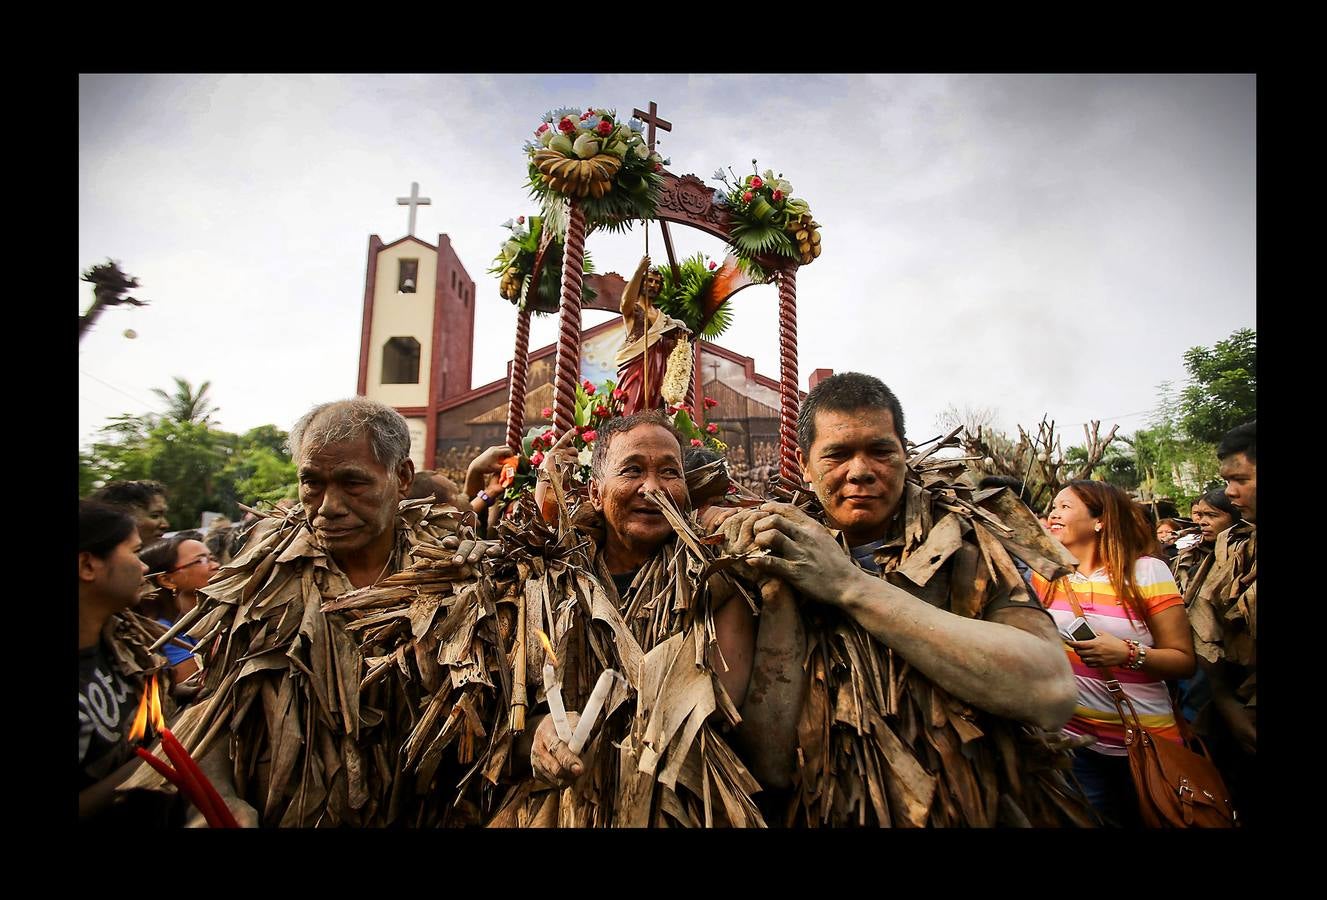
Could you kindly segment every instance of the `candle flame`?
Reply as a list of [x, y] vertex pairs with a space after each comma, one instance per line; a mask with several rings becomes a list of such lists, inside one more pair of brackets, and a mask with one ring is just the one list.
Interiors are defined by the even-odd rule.
[[154, 732], [158, 733], [166, 726], [161, 709], [157, 675], [153, 674], [146, 685], [128, 734], [128, 740], [133, 743], [143, 740], [147, 735], [149, 725]]
[[553, 649], [552, 643], [546, 634], [540, 628], [535, 630], [544, 648], [546, 653], [555, 667], [558, 665], [558, 659]]

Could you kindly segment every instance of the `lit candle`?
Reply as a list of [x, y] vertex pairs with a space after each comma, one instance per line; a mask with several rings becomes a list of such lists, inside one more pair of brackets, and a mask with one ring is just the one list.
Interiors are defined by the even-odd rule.
[[579, 755], [588, 741], [590, 734], [596, 723], [603, 705], [613, 684], [614, 680], [621, 677], [611, 668], [602, 672], [583, 711], [571, 740], [569, 742], [569, 748], [573, 754]]
[[567, 716], [560, 688], [560, 683], [556, 680], [554, 667], [550, 662], [546, 662], [542, 670], [544, 686], [551, 716], [554, 722], [558, 738], [569, 745], [573, 737]]

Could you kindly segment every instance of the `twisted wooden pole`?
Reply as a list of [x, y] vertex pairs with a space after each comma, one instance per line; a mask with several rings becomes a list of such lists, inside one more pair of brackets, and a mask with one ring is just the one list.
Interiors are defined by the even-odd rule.
[[803, 483], [796, 456], [797, 444], [797, 427], [799, 403], [796, 299], [796, 263], [790, 261], [779, 274], [779, 341], [780, 363], [780, 474], [785, 483], [793, 487], [801, 487]]
[[507, 421], [507, 446], [515, 453], [520, 454], [522, 447], [522, 433], [524, 429], [524, 410], [526, 398], [528, 370], [528, 352], [531, 312], [528, 308], [518, 310], [515, 344], [509, 388], [509, 409]]
[[554, 431], [559, 436], [574, 428], [576, 389], [579, 380], [580, 360], [582, 287], [585, 235], [585, 212], [575, 199], [570, 199], [567, 235], [563, 256], [558, 342], [555, 371]]

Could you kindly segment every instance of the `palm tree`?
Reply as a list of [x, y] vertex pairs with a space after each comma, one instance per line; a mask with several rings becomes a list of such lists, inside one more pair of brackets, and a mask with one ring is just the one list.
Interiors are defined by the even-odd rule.
[[212, 404], [207, 396], [207, 392], [210, 386], [210, 381], [203, 382], [195, 392], [187, 380], [178, 376], [173, 376], [177, 387], [173, 395], [157, 388], [151, 390], [167, 404], [166, 417], [179, 423], [208, 424], [213, 413], [217, 412], [218, 408]]

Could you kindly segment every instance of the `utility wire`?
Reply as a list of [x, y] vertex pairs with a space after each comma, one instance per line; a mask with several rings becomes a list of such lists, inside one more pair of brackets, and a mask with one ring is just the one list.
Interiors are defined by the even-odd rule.
[[122, 389], [94, 375], [83, 370], [78, 370], [79, 373], [145, 406], [152, 407], [154, 404], [146, 402]]

